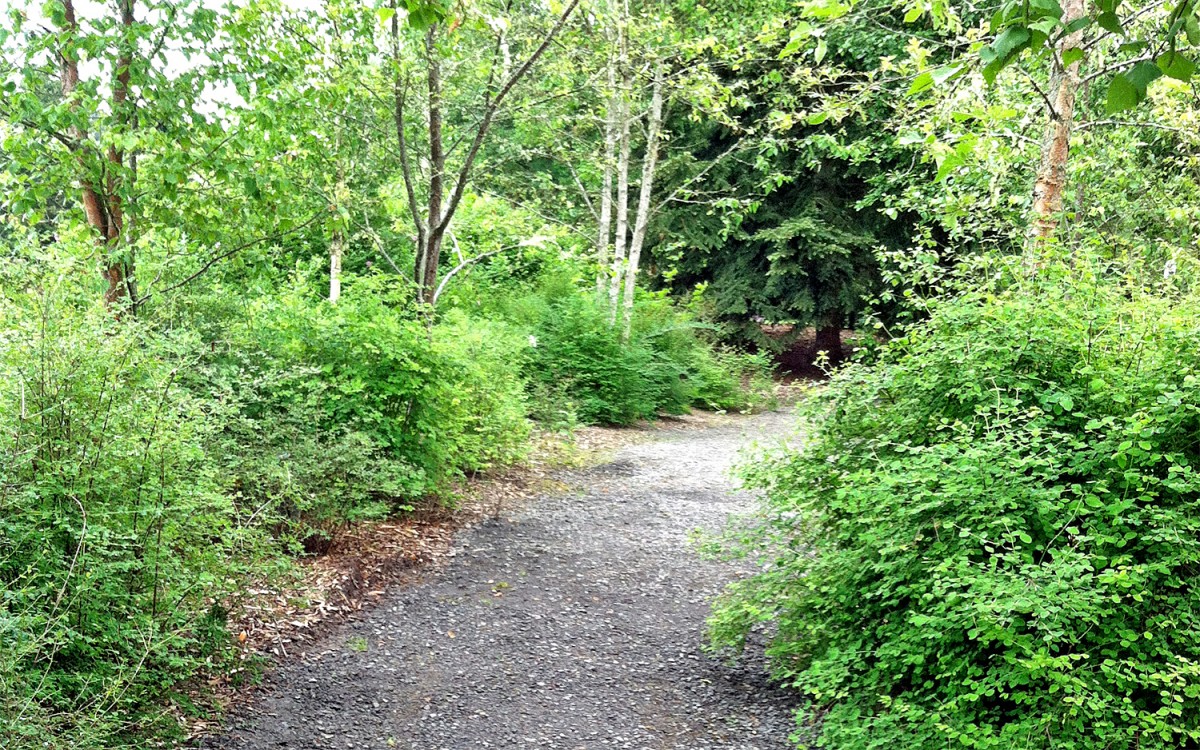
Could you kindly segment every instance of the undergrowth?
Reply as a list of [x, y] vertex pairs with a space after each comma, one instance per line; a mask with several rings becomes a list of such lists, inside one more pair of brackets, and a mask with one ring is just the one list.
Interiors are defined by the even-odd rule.
[[1078, 262], [1075, 268], [1045, 268], [1036, 278], [1019, 278], [1004, 288], [973, 291], [936, 307], [931, 318], [886, 347], [878, 363], [850, 365], [802, 409], [811, 431], [802, 446], [742, 467], [750, 483], [766, 492], [760, 518], [725, 550], [761, 560], [761, 572], [728, 588], [710, 621], [713, 648], [739, 650], [750, 632], [766, 623], [771, 633], [768, 651], [775, 677], [805, 694], [811, 704], [799, 714], [822, 747], [851, 750], [893, 746], [1118, 750], [1200, 747], [1200, 456], [1195, 447], [1200, 428], [1200, 308], [1195, 297], [1166, 288], [1148, 289], [1124, 282], [1117, 273]]

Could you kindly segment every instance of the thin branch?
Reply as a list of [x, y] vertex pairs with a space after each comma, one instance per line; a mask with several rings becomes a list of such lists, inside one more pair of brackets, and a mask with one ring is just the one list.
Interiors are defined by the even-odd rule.
[[1024, 74], [1028, 81], [1035, 91], [1041, 98], [1047, 108], [1051, 120], [1057, 121], [1060, 116], [1046, 92], [1040, 87], [1036, 81], [1025, 68], [1018, 66], [1019, 70]]
[[676, 202], [679, 195], [691, 185], [704, 178], [716, 166], [745, 145], [745, 140], [740, 139], [716, 157], [698, 173], [682, 183], [652, 209], [656, 212], [669, 202]]
[[405, 276], [398, 266], [387, 251], [381, 238], [370, 224], [370, 220], [364, 210], [364, 218], [362, 226], [365, 232], [374, 242], [377, 248], [392, 268], [398, 275]]
[[[400, 70], [399, 23], [397, 13], [392, 17], [391, 33], [393, 64], [395, 68], [393, 82], [394, 117], [403, 178], [410, 211], [418, 236], [418, 247], [423, 247], [428, 231], [420, 211], [417, 201], [405, 132], [405, 102], [408, 85], [407, 80], [402, 78]], [[396, 10], [396, 2], [393, 0], [391, 7]]]
[[1074, 129], [1077, 131], [1085, 131], [1097, 126], [1123, 126], [1154, 129], [1183, 134], [1189, 134], [1193, 131], [1184, 128], [1176, 127], [1153, 122], [1141, 122], [1108, 119], [1104, 120], [1092, 120], [1079, 125]]
[[[544, 53], [564, 26], [580, 0], [571, 0], [554, 25], [537, 48], [516, 71], [512, 73], [494, 97], [489, 100], [484, 116], [471, 146], [460, 169], [448, 204], [444, 213], [434, 231], [445, 231], [462, 197], [473, 165], [489, 129], [494, 115], [514, 86], [521, 80]], [[432, 222], [436, 217], [430, 217]]]
[[[191, 282], [205, 273], [221, 261], [229, 258], [246, 249], [255, 245], [279, 239], [295, 233], [309, 226], [322, 218], [325, 212], [319, 212], [304, 222], [291, 228], [245, 242], [225, 252], [212, 257], [205, 262], [198, 270], [182, 280], [163, 289], [158, 294], [164, 294], [177, 289]], [[141, 304], [153, 296], [154, 292], [149, 292], [137, 300], [136, 304]]]
[[448, 272], [442, 279], [435, 291], [431, 299], [431, 305], [436, 305], [441, 294], [450, 280], [458, 273], [469, 266], [474, 264], [484, 259], [508, 250], [514, 249], [524, 246], [521, 244], [508, 246], [486, 252], [472, 258], [463, 260], [455, 267]]
[[1158, 51], [1157, 51], [1135, 58], [1115, 63], [1085, 77], [1081, 80], [1081, 84], [1089, 83], [1092, 81], [1136, 64], [1142, 62], [1155, 60], [1159, 55]]

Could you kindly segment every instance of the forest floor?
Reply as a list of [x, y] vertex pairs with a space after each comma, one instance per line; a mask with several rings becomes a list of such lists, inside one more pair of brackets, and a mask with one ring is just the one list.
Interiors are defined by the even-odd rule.
[[689, 540], [694, 530], [718, 531], [729, 516], [749, 510], [754, 497], [735, 490], [728, 472], [745, 446], [787, 438], [796, 423], [789, 410], [746, 417], [711, 417], [663, 422], [595, 468], [558, 471], [543, 495], [515, 501], [454, 537], [442, 563], [428, 567], [307, 645], [305, 658], [293, 658], [268, 677], [255, 696], [231, 710], [225, 733], [203, 741], [206, 748], [401, 748], [407, 750], [463, 750], [479, 748], [670, 748], [679, 750], [788, 748], [795, 698], [767, 682], [760, 652], [733, 666], [700, 651], [709, 603], [725, 584], [746, 573], [746, 566], [700, 559]]

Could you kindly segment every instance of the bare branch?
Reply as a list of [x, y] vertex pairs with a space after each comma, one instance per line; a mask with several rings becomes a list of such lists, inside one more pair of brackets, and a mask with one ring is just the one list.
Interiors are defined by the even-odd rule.
[[[408, 86], [400, 71], [399, 22], [398, 13], [392, 16], [391, 35], [393, 64], [395, 68], [393, 78], [393, 92], [394, 118], [403, 178], [410, 211], [418, 237], [418, 247], [422, 247], [428, 231], [418, 206], [405, 132], [405, 103]], [[391, 7], [395, 10], [397, 5], [394, 0]]]
[[448, 272], [442, 279], [435, 291], [431, 299], [431, 304], [435, 306], [441, 294], [450, 280], [457, 274], [464, 269], [484, 259], [498, 254], [505, 251], [522, 247], [522, 244], [517, 244], [486, 252], [474, 257], [463, 260], [455, 267]]

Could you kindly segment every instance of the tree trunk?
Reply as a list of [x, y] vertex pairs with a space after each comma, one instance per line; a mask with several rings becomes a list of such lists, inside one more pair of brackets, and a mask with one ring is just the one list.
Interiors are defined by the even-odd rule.
[[841, 328], [840, 321], [834, 320], [819, 328], [816, 333], [815, 344], [816, 352], [826, 352], [830, 366], [836, 366], [842, 363], [845, 358], [841, 337]]
[[638, 206], [632, 238], [630, 243], [624, 285], [623, 338], [628, 340], [631, 329], [636, 282], [642, 246], [644, 241], [651, 209], [651, 197], [658, 156], [658, 151], [663, 115], [663, 80], [662, 67], [660, 62], [655, 72], [647, 130], [647, 137], [643, 162]]
[[[491, 79], [485, 88], [482, 113], [455, 177], [447, 183], [443, 127], [441, 67], [436, 47], [438, 24], [430, 26], [425, 38], [427, 71], [429, 151], [430, 174], [428, 203], [424, 214], [417, 201], [415, 174], [409, 159], [409, 150], [405, 132], [405, 106], [406, 82], [400, 74], [399, 15], [393, 15], [391, 31], [392, 60], [397, 72], [393, 79], [395, 123], [404, 184], [409, 207], [417, 233], [414, 275], [419, 301], [430, 303], [436, 292], [440, 254], [444, 238], [469, 182], [474, 164], [496, 114], [510, 92], [529, 72], [565, 26], [580, 0], [569, 0], [552, 28], [542, 36], [540, 44], [498, 88], [493, 87]], [[507, 44], [501, 31], [500, 46]], [[398, 4], [393, 0], [390, 5], [394, 10]]]
[[[125, 160], [125, 153], [112, 145], [108, 153], [110, 167], [106, 192], [109, 206], [110, 232], [105, 274], [110, 284], [105, 296], [106, 302], [111, 305], [122, 299], [132, 299], [131, 289], [133, 269], [132, 244], [125, 241], [126, 258], [122, 259], [113, 257], [124, 239], [125, 211], [120, 193]], [[128, 131], [133, 125], [132, 104], [129, 100], [133, 54], [132, 28], [134, 24], [134, 0], [119, 0], [120, 23], [122, 31], [111, 103], [113, 113], [122, 128]]]
[[[120, 172], [123, 166], [124, 154], [113, 147], [104, 157], [94, 156], [110, 165], [106, 178], [97, 179], [94, 173], [97, 167], [90, 163], [88, 158], [89, 138], [87, 130], [81, 124], [73, 124], [70, 129], [80, 173], [81, 201], [88, 224], [97, 232], [102, 265], [101, 274], [108, 284], [102, 299], [110, 307], [129, 297], [129, 268], [115, 253], [121, 244], [124, 213], [120, 196]], [[64, 0], [62, 27], [65, 39], [59, 50], [62, 94], [70, 102], [80, 82], [78, 59], [73, 43], [78, 32], [78, 23], [73, 0]], [[127, 110], [133, 47], [129, 41], [122, 41], [112, 96], [113, 113], [119, 117], [125, 116], [127, 126], [132, 123]], [[119, 6], [120, 23], [127, 38], [134, 21], [134, 0], [122, 0]]]
[[618, 36], [619, 63], [621, 79], [618, 114], [620, 122], [619, 135], [619, 155], [617, 164], [616, 221], [609, 295], [609, 323], [615, 325], [620, 302], [620, 295], [625, 265], [625, 257], [628, 234], [628, 177], [631, 146], [630, 127], [630, 99], [631, 77], [629, 69], [626, 22], [627, 17], [623, 12], [619, 20]]
[[341, 230], [337, 230], [333, 235], [330, 246], [330, 270], [329, 301], [334, 304], [339, 300], [341, 291], [341, 283], [340, 279], [344, 241]]
[[[1078, 60], [1063, 68], [1060, 63], [1063, 53], [1069, 49], [1081, 47], [1083, 31], [1079, 30], [1063, 37], [1057, 44], [1055, 69], [1051, 79], [1050, 96], [1053, 109], [1050, 113], [1042, 148], [1041, 161], [1033, 193], [1034, 198], [1030, 234], [1030, 250], [1039, 250], [1055, 237], [1063, 207], [1063, 191], [1066, 183], [1070, 141], [1075, 112], [1076, 94], [1080, 84], [1080, 61]], [[1084, 16], [1086, 8], [1084, 0], [1065, 0], [1063, 23], [1068, 24]]]
[[443, 236], [446, 228], [443, 224], [442, 208], [446, 162], [443, 143], [440, 64], [436, 47], [437, 24], [433, 24], [426, 34], [429, 139], [430, 165], [430, 177], [427, 216], [429, 231], [424, 248], [418, 248], [416, 275], [420, 301], [430, 302], [436, 285]]
[[615, 55], [610, 55], [607, 67], [607, 73], [610, 96], [606, 112], [602, 183], [598, 221], [598, 230], [596, 250], [598, 268], [596, 282], [597, 297], [601, 299], [605, 291], [605, 282], [608, 278], [608, 268], [612, 251], [612, 205], [613, 175], [620, 107], [620, 103], [616, 88]]

